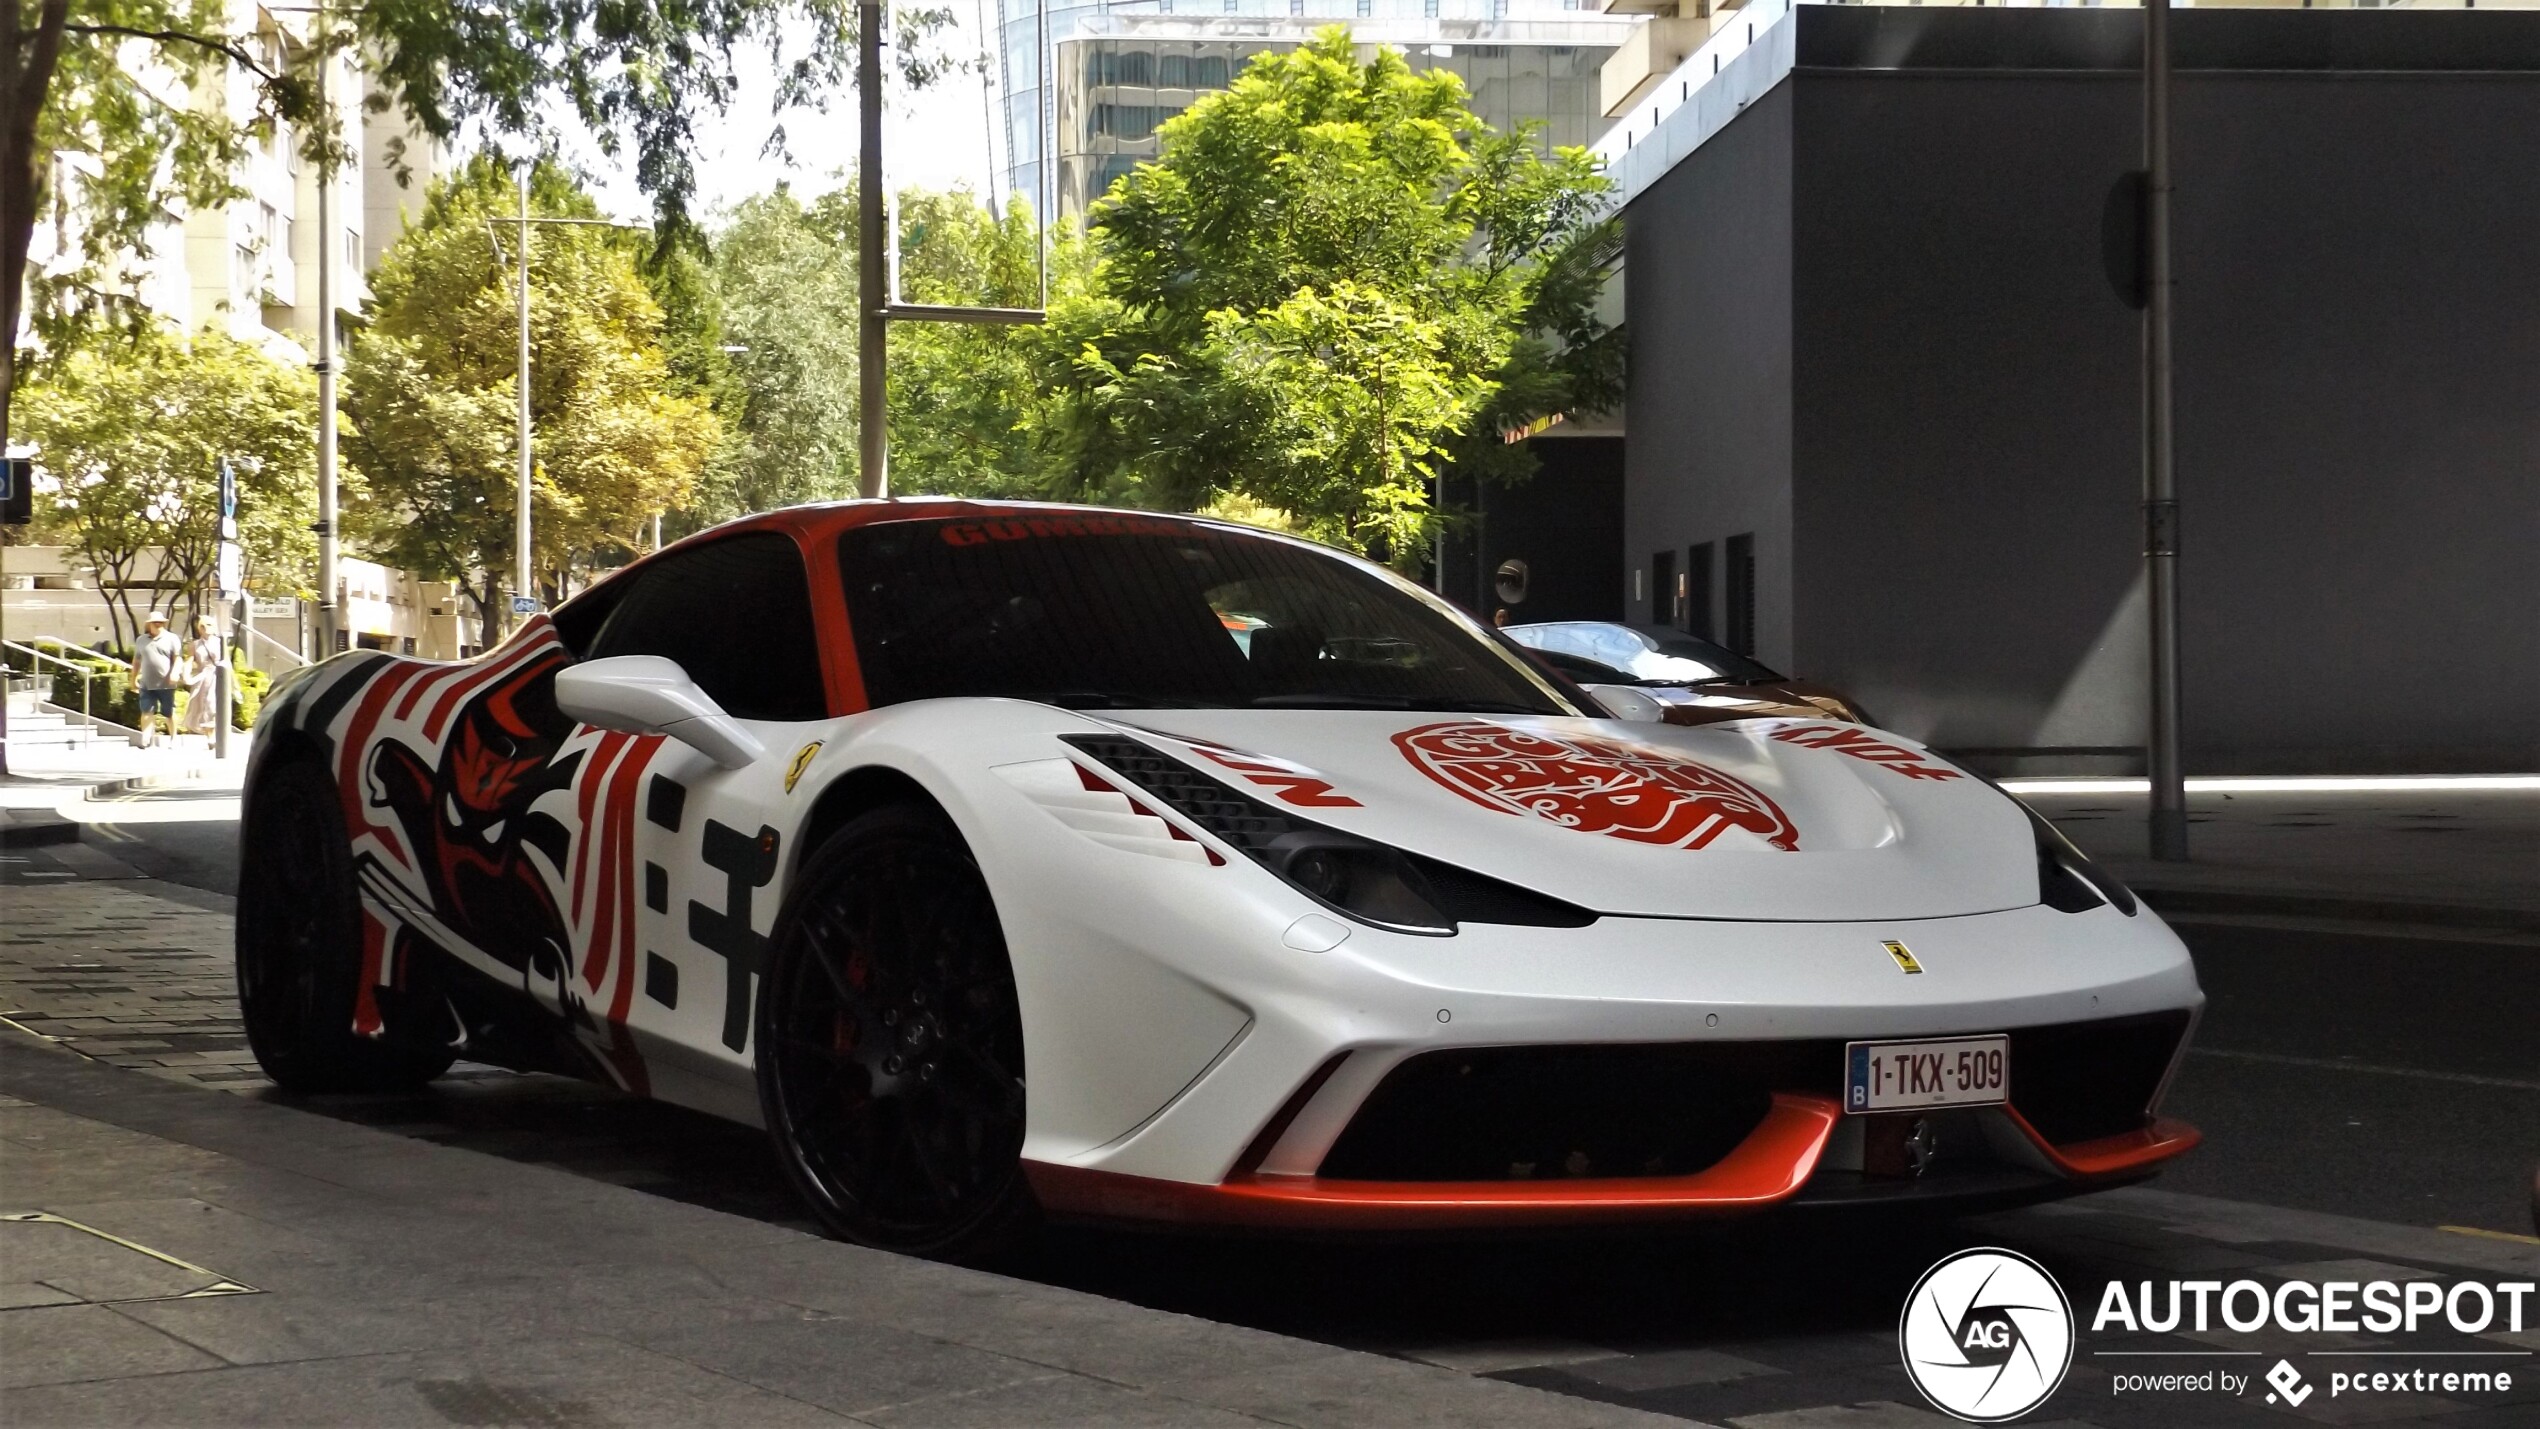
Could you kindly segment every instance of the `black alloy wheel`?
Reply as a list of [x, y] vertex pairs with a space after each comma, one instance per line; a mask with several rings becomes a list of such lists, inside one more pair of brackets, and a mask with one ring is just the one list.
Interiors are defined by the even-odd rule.
[[812, 854], [777, 920], [754, 1030], [762, 1110], [792, 1183], [829, 1232], [857, 1244], [943, 1259], [974, 1261], [1007, 1247], [1029, 1225], [1035, 1208], [1021, 1169], [1025, 1100], [1022, 1026], [1010, 963], [990, 892], [967, 847], [939, 812], [919, 805], [893, 805], [859, 816]]
[[334, 780], [315, 757], [289, 758], [265, 774], [254, 789], [241, 836], [242, 859], [235, 922], [235, 957], [243, 1024], [258, 1065], [284, 1090], [299, 1094], [414, 1091], [448, 1069], [455, 1058], [451, 1050], [359, 1035], [352, 1030], [361, 969], [361, 918], [347, 834]]

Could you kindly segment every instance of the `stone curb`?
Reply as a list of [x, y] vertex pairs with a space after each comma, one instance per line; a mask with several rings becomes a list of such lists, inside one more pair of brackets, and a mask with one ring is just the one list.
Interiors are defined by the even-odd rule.
[[80, 838], [79, 825], [47, 811], [0, 808], [0, 848], [17, 849], [76, 843]]

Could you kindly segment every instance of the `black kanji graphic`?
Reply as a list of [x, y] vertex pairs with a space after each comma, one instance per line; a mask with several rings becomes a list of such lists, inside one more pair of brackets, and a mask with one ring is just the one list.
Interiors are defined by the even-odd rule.
[[688, 903], [689, 935], [697, 943], [724, 958], [727, 965], [727, 1001], [722, 1040], [735, 1053], [744, 1048], [749, 1028], [753, 977], [763, 970], [769, 939], [752, 928], [752, 890], [770, 883], [777, 865], [778, 836], [773, 828], [763, 826], [754, 837], [710, 819], [705, 823], [701, 856], [706, 863], [727, 875], [727, 908], [718, 911], [693, 900]]

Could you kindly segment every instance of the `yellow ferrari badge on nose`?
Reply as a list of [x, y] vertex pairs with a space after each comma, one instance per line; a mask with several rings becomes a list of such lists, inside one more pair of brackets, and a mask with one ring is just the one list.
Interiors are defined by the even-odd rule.
[[815, 741], [805, 745], [793, 756], [786, 769], [783, 784], [784, 793], [790, 794], [808, 766], [823, 745], [823, 741]]
[[1923, 969], [1915, 957], [1901, 942], [1887, 941], [1882, 944], [1903, 973], [1910, 974], [1921, 974]]

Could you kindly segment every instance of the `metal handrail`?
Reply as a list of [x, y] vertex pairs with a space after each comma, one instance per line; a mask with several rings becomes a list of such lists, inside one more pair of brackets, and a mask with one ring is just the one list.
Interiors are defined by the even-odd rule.
[[18, 641], [0, 640], [0, 647], [19, 652], [36, 661], [59, 665], [82, 678], [82, 717], [92, 724], [103, 723], [125, 730], [130, 727], [93, 715], [93, 680], [111, 678], [111, 672], [100, 672]]
[[251, 641], [259, 640], [293, 661], [295, 667], [304, 667], [311, 663], [304, 655], [254, 627], [251, 623], [244, 623], [238, 627]]

